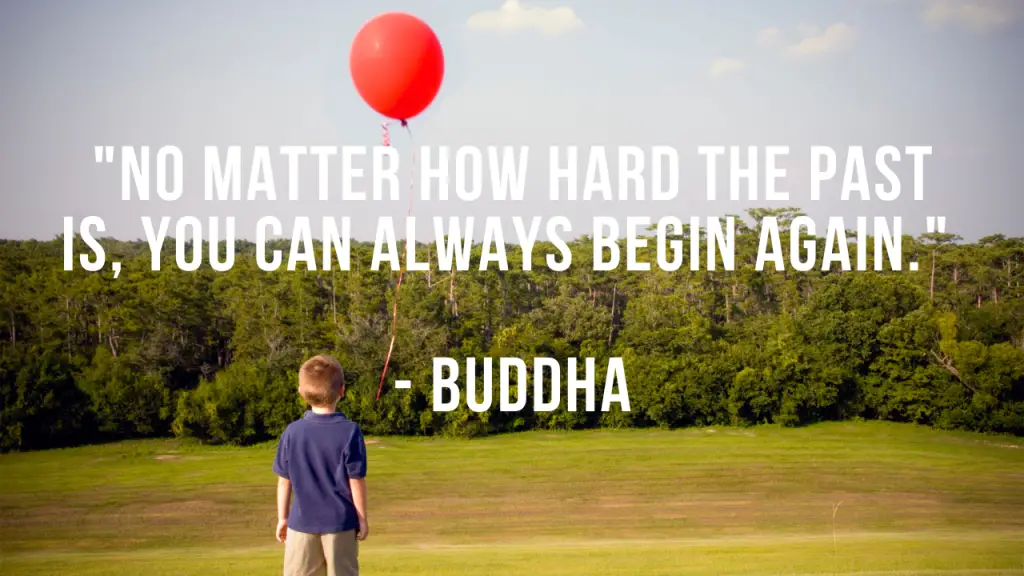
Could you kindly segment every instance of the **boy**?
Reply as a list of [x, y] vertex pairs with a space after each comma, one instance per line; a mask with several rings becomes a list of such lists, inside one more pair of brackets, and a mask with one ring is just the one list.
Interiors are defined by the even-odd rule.
[[[336, 404], [344, 394], [344, 378], [342, 366], [332, 357], [320, 355], [307, 360], [299, 369], [298, 392], [311, 408], [301, 419], [289, 424], [281, 436], [273, 466], [278, 479], [277, 498], [278, 520], [276, 535], [278, 540], [285, 543], [284, 576], [358, 576], [357, 540], [365, 540], [368, 535], [365, 479], [367, 464], [364, 439], [358, 426], [336, 410]], [[296, 497], [289, 511], [289, 503], [293, 489]]]

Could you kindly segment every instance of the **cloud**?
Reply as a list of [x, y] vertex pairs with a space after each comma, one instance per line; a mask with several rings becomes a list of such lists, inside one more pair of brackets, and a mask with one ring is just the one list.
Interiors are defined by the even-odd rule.
[[757, 44], [762, 47], [772, 47], [777, 45], [781, 39], [781, 31], [775, 27], [771, 27], [760, 30], [758, 33], [756, 39]]
[[711, 63], [710, 71], [711, 77], [719, 77], [731, 73], [737, 72], [743, 69], [746, 65], [740, 60], [732, 58], [720, 58]]
[[524, 5], [518, 0], [506, 0], [499, 9], [480, 12], [474, 14], [469, 17], [466, 24], [470, 29], [485, 30], [494, 30], [506, 32], [519, 30], [532, 29], [551, 35], [562, 34], [583, 28], [584, 24], [571, 8], [565, 7], [544, 8]]
[[792, 57], [804, 57], [837, 51], [847, 47], [854, 41], [855, 33], [853, 28], [843, 23], [838, 23], [830, 26], [822, 33], [808, 36], [799, 42], [790, 46], [785, 49], [786, 54]]
[[956, 25], [975, 33], [985, 33], [1010, 24], [1023, 12], [1021, 0], [929, 0], [923, 11], [923, 17], [927, 22], [937, 25]]

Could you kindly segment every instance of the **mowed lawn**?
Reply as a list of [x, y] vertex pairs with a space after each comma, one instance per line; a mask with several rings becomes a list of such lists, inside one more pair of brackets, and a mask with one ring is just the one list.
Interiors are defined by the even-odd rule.
[[[1024, 574], [1024, 441], [1012, 438], [936, 431], [913, 426], [879, 423], [837, 423], [802, 428], [698, 429], [679, 431], [594, 431], [563, 433], [534, 432], [473, 440], [381, 438], [369, 439], [371, 537], [360, 550], [364, 575], [566, 575], [939, 574]], [[204, 447], [168, 439], [0, 456], [0, 574], [279, 575], [282, 549], [273, 538], [275, 479], [270, 469], [274, 444], [246, 448]]]

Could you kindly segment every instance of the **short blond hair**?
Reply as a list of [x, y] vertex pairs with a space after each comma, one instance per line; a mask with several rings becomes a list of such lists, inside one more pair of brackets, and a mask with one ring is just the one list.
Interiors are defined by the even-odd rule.
[[332, 406], [337, 403], [344, 391], [344, 372], [339, 362], [332, 357], [324, 355], [317, 355], [304, 362], [299, 371], [298, 384], [298, 392], [309, 405], [316, 407]]

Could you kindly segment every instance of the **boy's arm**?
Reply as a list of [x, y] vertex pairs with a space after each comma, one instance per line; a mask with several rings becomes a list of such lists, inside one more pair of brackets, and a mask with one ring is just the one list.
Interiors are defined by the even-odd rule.
[[279, 520], [287, 521], [289, 513], [291, 492], [291, 481], [288, 479], [278, 477], [277, 494], [277, 508]]
[[352, 436], [346, 449], [345, 460], [346, 471], [349, 479], [349, 486], [354, 506], [356, 510], [359, 522], [359, 526], [357, 535], [359, 540], [365, 540], [369, 534], [367, 511], [366, 483], [367, 461], [365, 443], [361, 431], [357, 428]]
[[356, 509], [359, 523], [358, 539], [365, 540], [369, 533], [367, 513], [366, 482], [365, 476], [362, 478], [349, 478], [349, 485], [353, 500], [353, 503]]
[[276, 531], [276, 536], [279, 542], [284, 542], [287, 534], [287, 523], [290, 505], [291, 487], [288, 470], [288, 428], [286, 428], [279, 441], [273, 465], [273, 471], [278, 476], [277, 491], [277, 503], [278, 521]]
[[279, 476], [277, 486], [277, 513], [278, 511], [277, 537], [280, 542], [284, 542], [287, 534], [287, 524], [290, 505], [291, 490], [292, 488], [290, 480]]

